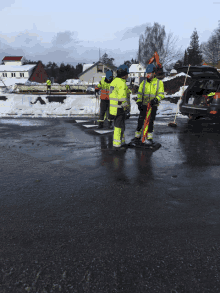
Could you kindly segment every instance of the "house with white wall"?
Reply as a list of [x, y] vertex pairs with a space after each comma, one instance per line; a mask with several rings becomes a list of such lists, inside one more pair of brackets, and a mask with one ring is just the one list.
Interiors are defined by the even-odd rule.
[[29, 79], [34, 69], [36, 65], [37, 64], [23, 65], [23, 57], [21, 56], [5, 56], [2, 61], [5, 64], [1, 65], [0, 66], [0, 78], [1, 76], [4, 80], [11, 79]]
[[[86, 68], [83, 72], [78, 75], [78, 78], [83, 82], [93, 83], [100, 82], [100, 80], [103, 78], [101, 77], [105, 77], [107, 69], [108, 70], [112, 70], [114, 78], [116, 75], [117, 71], [117, 67], [116, 67], [112, 65], [107, 65], [99, 61], [87, 67], [86, 66], [83, 68]], [[89, 65], [88, 63], [87, 65]]]
[[132, 64], [129, 69], [129, 75], [127, 76], [132, 77], [144, 77], [144, 74], [146, 70], [146, 66], [145, 68], [141, 63], [137, 64]]
[[49, 78], [45, 70], [41, 61], [39, 61], [35, 64], [25, 64], [24, 66], [24, 60], [23, 56], [5, 56], [2, 61], [3, 65], [0, 65], [0, 77], [4, 82], [4, 84], [9, 85], [11, 85], [17, 83], [22, 83], [24, 84], [27, 80], [42, 83], [47, 82], [45, 81]]

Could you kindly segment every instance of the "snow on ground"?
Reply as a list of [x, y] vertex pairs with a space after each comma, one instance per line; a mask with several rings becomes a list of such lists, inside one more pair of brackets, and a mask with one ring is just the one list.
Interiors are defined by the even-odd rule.
[[[63, 104], [58, 102], [49, 102], [46, 97], [46, 95], [39, 95], [46, 104], [42, 104], [38, 101], [35, 105], [30, 103], [34, 103], [39, 96], [35, 95], [8, 94], [6, 94], [7, 101], [0, 100], [0, 117], [5, 117], [9, 115], [7, 114], [12, 114], [16, 117], [21, 117], [25, 114], [30, 114], [29, 118], [30, 117], [49, 117], [47, 114], [55, 116], [63, 115], [68, 117], [72, 115], [93, 115], [98, 114], [99, 110], [99, 102], [94, 95], [67, 95], [65, 100]], [[178, 105], [167, 101], [162, 101], [158, 108], [157, 117], [162, 117], [170, 115], [175, 115], [176, 111]], [[138, 108], [135, 101], [132, 98], [137, 95], [131, 95], [131, 110], [131, 114], [139, 114]], [[180, 114], [178, 113], [178, 117], [187, 117]]]

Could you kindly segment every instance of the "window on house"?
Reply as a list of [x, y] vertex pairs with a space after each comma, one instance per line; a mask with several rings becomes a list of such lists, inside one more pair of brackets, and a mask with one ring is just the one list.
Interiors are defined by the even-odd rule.
[[7, 73], [3, 73], [3, 77], [7, 77]]
[[11, 73], [11, 77], [15, 77], [15, 73]]
[[20, 73], [20, 77], [24, 77], [24, 73]]
[[139, 71], [141, 71], [141, 68], [139, 68]]
[[97, 68], [97, 72], [103, 72], [103, 65], [98, 65]]

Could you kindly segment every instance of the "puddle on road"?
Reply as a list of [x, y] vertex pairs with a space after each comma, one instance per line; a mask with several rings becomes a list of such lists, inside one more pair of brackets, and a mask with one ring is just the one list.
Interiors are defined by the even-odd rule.
[[18, 120], [14, 119], [0, 119], [0, 123], [3, 124], [13, 124], [21, 126], [40, 126], [49, 125], [50, 123], [44, 121], [40, 121], [27, 119]]

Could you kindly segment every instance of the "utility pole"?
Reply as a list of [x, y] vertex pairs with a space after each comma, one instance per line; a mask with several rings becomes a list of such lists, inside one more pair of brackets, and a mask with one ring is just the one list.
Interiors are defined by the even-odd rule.
[[99, 49], [99, 62], [100, 60], [100, 47]]

